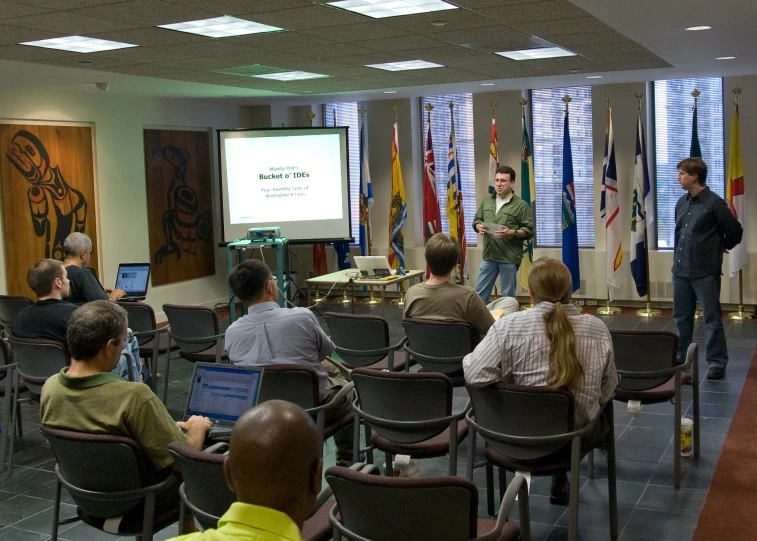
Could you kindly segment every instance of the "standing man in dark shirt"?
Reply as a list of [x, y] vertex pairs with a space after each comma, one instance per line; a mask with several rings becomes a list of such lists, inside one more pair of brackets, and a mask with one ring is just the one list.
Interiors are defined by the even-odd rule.
[[70, 285], [66, 269], [60, 261], [52, 259], [42, 259], [31, 267], [27, 274], [27, 283], [39, 299], [36, 303], [20, 311], [13, 327], [13, 332], [16, 336], [30, 338], [42, 338], [55, 340], [65, 344], [68, 322], [72, 312], [76, 309], [77, 305], [64, 301], [69, 295]]
[[704, 311], [706, 359], [710, 367], [706, 378], [712, 380], [724, 379], [728, 358], [720, 300], [723, 253], [737, 245], [742, 240], [743, 228], [730, 211], [725, 201], [706, 187], [707, 165], [701, 158], [686, 158], [678, 164], [678, 179], [682, 189], [689, 192], [680, 198], [675, 209], [675, 236], [672, 275], [674, 302], [673, 317], [678, 329], [679, 339], [677, 358], [681, 364], [685, 361], [686, 351], [692, 340], [695, 304], [698, 299]]
[[69, 301], [75, 304], [79, 304], [96, 300], [105, 300], [116, 301], [127, 294], [122, 290], [116, 289], [104, 288], [94, 273], [87, 268], [92, 250], [92, 241], [85, 233], [73, 232], [65, 239], [63, 248], [64, 254], [64, 259], [63, 263], [67, 270], [71, 286]]

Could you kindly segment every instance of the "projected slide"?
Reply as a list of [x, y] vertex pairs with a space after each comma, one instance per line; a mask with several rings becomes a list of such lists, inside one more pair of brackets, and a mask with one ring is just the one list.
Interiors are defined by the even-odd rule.
[[280, 226], [283, 234], [293, 240], [350, 238], [346, 127], [301, 129], [222, 131], [220, 135], [222, 183], [224, 194], [224, 237], [228, 240], [245, 236], [248, 228], [258, 226]]

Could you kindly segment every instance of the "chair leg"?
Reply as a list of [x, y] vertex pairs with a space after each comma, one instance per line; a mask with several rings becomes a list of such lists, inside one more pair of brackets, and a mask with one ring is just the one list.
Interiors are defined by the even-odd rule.
[[699, 457], [700, 451], [700, 415], [699, 392], [699, 381], [694, 381], [692, 386], [693, 412], [693, 453], [694, 457]]
[[580, 477], [580, 437], [574, 437], [572, 443], [570, 481], [570, 498], [569, 502], [570, 508], [569, 528], [568, 537], [569, 541], [577, 541], [578, 513], [578, 497]]
[[469, 444], [468, 453], [468, 460], [466, 468], [466, 478], [470, 481], [472, 481], [474, 468], [475, 458], [476, 436], [476, 432], [471, 428], [469, 431], [468, 446]]
[[486, 481], [487, 503], [487, 511], [490, 517], [495, 515], [494, 504], [494, 494], [493, 471], [493, 464], [487, 460], [485, 468], [486, 474]]
[[[353, 429], [353, 463], [359, 462], [360, 454], [360, 417], [356, 414], [354, 418]], [[368, 443], [366, 440], [366, 447]]]
[[167, 403], [167, 395], [169, 378], [170, 362], [171, 354], [170, 348], [166, 357], [166, 364], [164, 377], [163, 402], [165, 406]]
[[[607, 438], [607, 453], [608, 475], [608, 493], [610, 520], [610, 529], [612, 541], [616, 541], [618, 537], [617, 499], [616, 462], [615, 436], [614, 431], [614, 424], [610, 422]], [[610, 420], [614, 418], [612, 408], [609, 411]]]
[[385, 452], [385, 476], [389, 477], [393, 477], [393, 465], [392, 454], [389, 452]]
[[[52, 527], [51, 536], [51, 541], [57, 541], [58, 537], [59, 518], [60, 512], [61, 486], [60, 480], [56, 478], [56, 491], [54, 500], [53, 515]], [[57, 471], [56, 474], [57, 477]]]
[[591, 449], [588, 454], [587, 457], [589, 476], [590, 479], [594, 479], [594, 449]]
[[187, 512], [186, 505], [182, 497], [180, 501], [178, 528], [178, 535], [182, 535], [186, 534], [185, 528]]
[[373, 449], [374, 449], [373, 445], [369, 445], [368, 442], [370, 441], [372, 434], [370, 427], [366, 424], [364, 427], [366, 446], [367, 450], [366, 453], [366, 460], [367, 464], [374, 464], [374, 458]]
[[152, 541], [153, 537], [155, 505], [155, 492], [150, 491], [146, 495], [144, 505], [143, 524], [142, 541]]
[[457, 476], [457, 448], [458, 444], [457, 431], [457, 420], [451, 422], [449, 433], [449, 455], [448, 474], [451, 476]]
[[681, 435], [680, 431], [681, 423], [681, 401], [680, 380], [680, 376], [677, 372], [676, 377], [676, 385], [674, 411], [674, 447], [673, 451], [674, 459], [674, 489], [680, 489], [681, 467]]
[[499, 502], [501, 505], [508, 484], [507, 479], [507, 473], [505, 469], [501, 467], [498, 467], [499, 487]]

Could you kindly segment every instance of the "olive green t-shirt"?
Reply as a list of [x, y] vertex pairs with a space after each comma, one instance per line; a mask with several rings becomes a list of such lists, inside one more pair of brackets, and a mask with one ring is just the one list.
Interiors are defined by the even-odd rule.
[[434, 319], [448, 321], [459, 321], [468, 323], [482, 336], [486, 335], [489, 329], [494, 323], [494, 319], [490, 312], [473, 288], [446, 282], [438, 285], [429, 285], [425, 283], [416, 284], [408, 289], [405, 296], [405, 303], [404, 318]]
[[130, 437], [137, 441], [147, 454], [156, 469], [160, 470], [172, 464], [174, 460], [168, 450], [168, 445], [174, 441], [188, 444], [188, 438], [177, 426], [162, 403], [147, 385], [140, 383], [128, 382], [111, 373], [103, 373], [82, 377], [68, 377], [66, 367], [58, 374], [49, 378], [42, 388], [40, 406], [41, 423], [47, 427], [94, 433], [102, 433]]

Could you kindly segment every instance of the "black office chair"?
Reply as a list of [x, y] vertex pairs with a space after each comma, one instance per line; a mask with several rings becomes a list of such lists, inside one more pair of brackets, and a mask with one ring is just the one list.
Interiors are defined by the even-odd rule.
[[33, 304], [32, 300], [23, 296], [18, 296], [0, 295], [0, 323], [4, 337], [9, 338], [13, 336], [12, 331], [12, 327], [19, 312], [23, 309]]
[[379, 370], [387, 369], [393, 371], [408, 371], [410, 363], [405, 352], [400, 350], [406, 342], [404, 338], [396, 344], [390, 344], [388, 321], [378, 316], [335, 313], [329, 312], [324, 314], [324, 319], [329, 328], [330, 336], [336, 347], [336, 352], [342, 360], [344, 365], [350, 368], [357, 368], [361, 367]]
[[465, 385], [464, 377], [462, 373], [462, 359], [475, 348], [477, 335], [472, 326], [464, 322], [454, 322], [416, 318], [406, 318], [402, 322], [407, 338], [404, 348], [410, 358], [420, 364], [424, 371], [444, 373], [449, 376], [456, 387]]
[[4, 472], [6, 468], [6, 457], [9, 477], [12, 473], [15, 433], [13, 429], [14, 424], [19, 423], [21, 417], [17, 411], [17, 395], [19, 391], [19, 386], [15, 371], [16, 365], [13, 360], [9, 344], [6, 340], [0, 338], [0, 394], [3, 398], [2, 425], [5, 428], [0, 435], [0, 472]]

